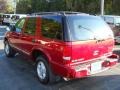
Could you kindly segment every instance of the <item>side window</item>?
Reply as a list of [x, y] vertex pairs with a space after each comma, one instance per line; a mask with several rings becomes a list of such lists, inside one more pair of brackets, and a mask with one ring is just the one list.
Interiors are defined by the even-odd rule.
[[31, 35], [34, 35], [35, 34], [36, 26], [36, 18], [29, 18], [26, 24], [25, 31], [24, 33]]
[[18, 22], [15, 26], [16, 28], [16, 32], [19, 32], [17, 33], [21, 32], [25, 22], [25, 19], [24, 18], [19, 21]]
[[42, 31], [42, 35], [45, 37], [49, 38], [53, 38], [61, 40], [62, 38], [62, 17], [58, 16], [43, 16], [42, 19], [42, 27], [41, 25]]
[[105, 21], [109, 24], [113, 24], [114, 22], [114, 18], [110, 17], [105, 17]]
[[25, 19], [20, 19], [22, 20], [18, 21], [18, 24], [17, 22], [16, 27], [22, 29], [24, 25], [25, 21]]

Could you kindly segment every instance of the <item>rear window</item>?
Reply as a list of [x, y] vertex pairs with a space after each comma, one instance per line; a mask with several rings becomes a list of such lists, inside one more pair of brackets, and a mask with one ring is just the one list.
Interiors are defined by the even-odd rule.
[[13, 20], [17, 20], [21, 17], [14, 15], [10, 18]]
[[4, 18], [10, 18], [10, 15], [4, 15]]
[[120, 17], [116, 17], [115, 20], [115, 24], [120, 24]]
[[68, 16], [67, 18], [68, 22], [68, 26], [70, 30], [71, 38], [72, 41], [83, 40], [87, 40], [102, 39], [113, 38], [113, 34], [111, 29], [110, 28], [104, 21], [104, 19], [103, 21], [100, 17], [94, 16]]
[[104, 20], [109, 24], [114, 24], [114, 18], [112, 17], [104, 17]]

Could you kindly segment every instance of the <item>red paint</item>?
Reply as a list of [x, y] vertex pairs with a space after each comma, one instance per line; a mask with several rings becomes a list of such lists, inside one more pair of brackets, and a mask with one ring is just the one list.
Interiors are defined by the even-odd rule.
[[[59, 40], [52, 39], [46, 38], [41, 35], [41, 22], [42, 22], [40, 17], [38, 17], [36, 23], [36, 31], [35, 36], [32, 36], [24, 34], [24, 32], [19, 35], [17, 33], [13, 32], [9, 32], [6, 34], [6, 38], [10, 41], [9, 42], [13, 47], [22, 52], [30, 57], [32, 57], [32, 52], [36, 50], [37, 50], [45, 54], [45, 55], [48, 59], [50, 65], [54, 73], [63, 77], [72, 78], [79, 78], [91, 75], [90, 72], [91, 64], [97, 61], [101, 60], [102, 62], [102, 67], [107, 68], [112, 66], [116, 64], [118, 59], [118, 57], [116, 56], [112, 56], [112, 52], [114, 45], [114, 39], [107, 39], [103, 41], [98, 43], [96, 40], [80, 41], [70, 42], [66, 42]], [[109, 65], [106, 65], [106, 60], [110, 59], [108, 58], [112, 58], [109, 61]], [[64, 60], [63, 57], [70, 57], [70, 60]], [[80, 70], [77, 71], [75, 67], [80, 66]], [[25, 27], [26, 25], [25, 23], [23, 31], [25, 31]], [[34, 38], [35, 42], [31, 42]], [[115, 61], [112, 61], [112, 59], [115, 59]], [[104, 60], [103, 58], [104, 55]]]

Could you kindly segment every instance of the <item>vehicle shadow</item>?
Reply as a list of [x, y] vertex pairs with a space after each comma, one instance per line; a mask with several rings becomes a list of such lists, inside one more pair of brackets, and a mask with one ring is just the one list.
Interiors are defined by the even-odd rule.
[[23, 55], [17, 55], [13, 58], [7, 58], [4, 53], [3, 49], [0, 49], [0, 79], [1, 77], [0, 84], [0, 88], [2, 87], [4, 89], [0, 89], [0, 90], [17, 90], [21, 88], [21, 89], [26, 90], [119, 90], [120, 88], [120, 69], [118, 67], [114, 67], [114, 68], [103, 72], [92, 76], [90, 77], [79, 79], [67, 81], [62, 80], [59, 82], [49, 85], [41, 85], [36, 76], [36, 72], [35, 72], [33, 63], [28, 60], [26, 59], [28, 58], [21, 56]]
[[[65, 82], [66, 81], [62, 82], [57, 83], [59, 84], [54, 84], [52, 87], [53, 90], [120, 90], [120, 84], [119, 86], [120, 80], [120, 75], [102, 75], [100, 76], [93, 76], [81, 79], [78, 79]], [[108, 74], [108, 71], [107, 72]]]

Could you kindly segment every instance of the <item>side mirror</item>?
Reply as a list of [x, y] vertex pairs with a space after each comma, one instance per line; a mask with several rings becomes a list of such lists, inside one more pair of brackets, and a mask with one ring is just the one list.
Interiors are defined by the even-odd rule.
[[9, 27], [10, 31], [14, 32], [15, 30], [16, 32], [16, 29], [14, 25], [10, 25]]

